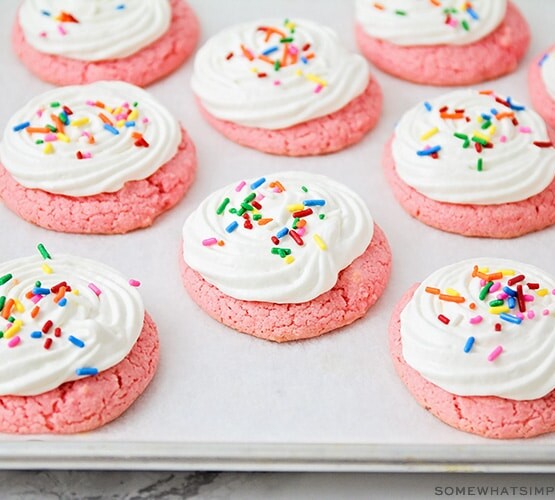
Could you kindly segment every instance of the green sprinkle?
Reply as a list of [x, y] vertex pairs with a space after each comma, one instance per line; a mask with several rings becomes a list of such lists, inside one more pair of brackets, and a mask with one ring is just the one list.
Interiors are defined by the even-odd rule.
[[406, 16], [407, 14], [407, 12], [403, 10], [395, 10], [395, 14], [401, 16]]
[[[254, 209], [254, 207], [248, 203], [242, 202], [241, 205], [242, 209], [244, 209], [246, 211], [253, 211]], [[241, 213], [240, 215], [242, 215]]]
[[60, 107], [60, 102], [53, 102], [49, 105], [53, 108], [57, 108]]
[[10, 316], [7, 321], [10, 323], [12, 323], [17, 319], [13, 316]]
[[463, 20], [461, 24], [464, 30], [469, 31], [469, 25], [467, 21], [465, 20]]
[[255, 199], [256, 197], [256, 193], [252, 192], [243, 200], [245, 203], [249, 203]]
[[64, 111], [64, 113], [59, 113], [58, 117], [60, 120], [64, 125], [68, 125], [69, 124], [69, 120], [67, 116]]
[[299, 219], [298, 217], [294, 219], [292, 226], [293, 229], [297, 229], [298, 221], [299, 223], [300, 217]]
[[479, 137], [475, 136], [473, 136], [472, 139], [472, 141], [476, 142], [482, 145], [482, 146], [486, 146], [488, 142], [488, 141], [485, 140]]
[[279, 71], [279, 70], [281, 66], [281, 64], [280, 60], [276, 60], [274, 63], [274, 69], [275, 71]]
[[253, 220], [257, 221], [261, 219], [262, 217], [262, 215], [260, 214], [255, 214], [252, 216]]
[[57, 132], [57, 128], [49, 124], [48, 123], [45, 127], [49, 129], [50, 131], [54, 133]]
[[481, 290], [479, 294], [479, 298], [480, 300], [484, 300], [487, 295], [488, 294], [490, 289], [493, 285], [494, 284], [493, 281], [488, 281], [484, 287]]
[[35, 283], [35, 287], [40, 288], [42, 285], [41, 281], [37, 280]]
[[500, 299], [497, 299], [490, 302], [489, 301], [489, 306], [492, 307], [502, 306], [504, 303], [504, 301]]
[[285, 258], [286, 256], [292, 254], [291, 249], [286, 248], [282, 248], [274, 247], [271, 249], [271, 253], [277, 255], [278, 255], [282, 258]]
[[481, 158], [479, 158], [477, 164], [477, 171], [483, 171], [483, 159]]
[[463, 147], [463, 148], [467, 148], [470, 146], [470, 142], [469, 138], [466, 134], [458, 133], [454, 133], [454, 136], [460, 139], [464, 140]]
[[284, 38], [280, 39], [280, 43], [289, 43], [293, 42], [294, 39], [291, 37], [287, 37], [289, 38]]
[[235, 208], [230, 208], [229, 211], [229, 213], [234, 214], [238, 213], [237, 212], [237, 209]]
[[0, 296], [0, 313], [3, 309], [6, 301], [6, 297], [4, 296]]
[[484, 130], [488, 129], [491, 125], [491, 121], [487, 120], [489, 121], [486, 121], [481, 125], [481, 129]]
[[133, 107], [137, 107], [138, 106], [138, 102], [135, 101], [133, 104]]
[[325, 214], [319, 214], [319, 219], [322, 220], [325, 218]]
[[3, 338], [4, 334], [4, 332], [2, 331], [0, 331], [0, 338]]
[[7, 274], [1, 277], [0, 278], [0, 285], [4, 285], [6, 283], [10, 280], [12, 279], [13, 275], [11, 274]]
[[306, 193], [307, 191], [308, 193], [308, 189], [303, 185], [304, 186], [301, 186], [302, 191]]
[[225, 209], [230, 202], [230, 198], [226, 197], [219, 206], [216, 211], [217, 215], [221, 215], [225, 210]]
[[39, 145], [44, 143], [45, 142], [41, 139], [38, 140], [34, 143], [38, 145]]
[[43, 258], [44, 259], [51, 259], [51, 257], [50, 255], [42, 243], [39, 243], [37, 247], [38, 250]]
[[246, 211], [242, 206], [236, 213], [238, 216], [242, 216]]

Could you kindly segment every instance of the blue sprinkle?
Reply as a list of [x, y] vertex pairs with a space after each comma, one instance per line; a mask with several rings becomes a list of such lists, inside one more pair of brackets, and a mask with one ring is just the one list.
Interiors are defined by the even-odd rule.
[[104, 129], [108, 130], [110, 132], [115, 135], [119, 135], [119, 131], [115, 128], [112, 126], [108, 124], [104, 124]]
[[509, 104], [510, 108], [516, 111], [522, 111], [526, 109], [525, 106], [518, 105], [514, 104], [511, 100], [511, 96], [507, 98], [507, 103]]
[[45, 16], [51, 16], [51, 13], [50, 12], [45, 10], [41, 10], [41, 14]]
[[482, 113], [481, 116], [484, 120], [489, 121], [491, 120], [491, 116], [485, 113]]
[[38, 339], [42, 337], [42, 332], [40, 331], [35, 331], [30, 334], [31, 338], [36, 339]]
[[67, 339], [77, 347], [82, 348], [85, 346], [85, 343], [81, 340], [71, 335]]
[[310, 200], [304, 200], [303, 203], [304, 206], [324, 206], [326, 203], [326, 201], [322, 199], [314, 199]]
[[118, 4], [120, 5], [116, 6], [116, 10], [122, 10], [126, 8], [125, 4]]
[[277, 46], [273, 46], [266, 49], [266, 50], [261, 53], [266, 56], [273, 53], [274, 52], [278, 51], [279, 49]]
[[46, 288], [44, 288], [34, 287], [32, 290], [33, 294], [36, 295], [48, 295], [50, 294], [50, 290]]
[[20, 131], [30, 126], [30, 122], [27, 121], [27, 122], [22, 123], [13, 127], [13, 131], [16, 132]]
[[466, 10], [466, 11], [470, 16], [471, 17], [475, 20], [479, 20], [479, 17], [477, 13], [470, 7], [469, 6]]
[[518, 317], [510, 314], [504, 313], [502, 313], [498, 316], [502, 319], [508, 322], [510, 322], [516, 324], [520, 324], [522, 321], [523, 320]]
[[58, 303], [59, 306], [64, 308], [67, 303], [67, 298], [63, 297]]
[[277, 238], [280, 239], [288, 234], [289, 231], [287, 227], [285, 227], [279, 231], [276, 235]]
[[465, 346], [464, 347], [464, 352], [467, 353], [471, 350], [475, 341], [475, 337], [471, 336], [467, 339]]
[[543, 66], [543, 65], [547, 59], [548, 59], [549, 55], [547, 52], [546, 54], [544, 54], [538, 62], [538, 64], [540, 67]]
[[238, 226], [238, 222], [236, 221], [234, 221], [228, 225], [225, 229], [226, 232], [230, 233], [234, 231]]
[[429, 112], [433, 110], [431, 109], [433, 109], [431, 104], [430, 103], [426, 101], [425, 103], [424, 101], [424, 105], [426, 109]]
[[516, 299], [513, 297], [509, 297], [507, 301], [508, 305], [508, 306], [510, 309], [514, 309], [516, 305]]
[[308, 64], [308, 60], [305, 56], [301, 56], [301, 60], [305, 65]]
[[492, 115], [496, 116], [499, 112], [497, 109], [493, 108], [490, 110]]
[[259, 187], [265, 182], [266, 182], [266, 178], [264, 177], [261, 178], [251, 184], [250, 187], [251, 189], [255, 189]]
[[418, 151], [417, 150], [417, 155], [420, 156], [427, 156], [436, 153], [441, 150], [441, 146], [438, 145], [433, 147]]
[[86, 376], [97, 375], [98, 373], [98, 369], [93, 367], [82, 367], [84, 368], [80, 368], [76, 369], [76, 375], [81, 376]]
[[516, 297], [517, 296], [517, 292], [509, 287], [508, 286], [504, 286], [503, 288], [503, 292], [504, 292], [508, 295], [512, 297]]
[[125, 123], [125, 127], [133, 127], [137, 124], [136, 123], [135, 121], [128, 121], [126, 122]]

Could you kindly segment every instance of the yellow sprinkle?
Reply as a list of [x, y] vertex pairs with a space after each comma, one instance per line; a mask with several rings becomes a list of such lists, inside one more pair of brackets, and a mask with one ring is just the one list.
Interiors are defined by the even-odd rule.
[[296, 73], [297, 76], [302, 76], [303, 74], [302, 70], [301, 69], [297, 69], [295, 73]]
[[128, 121], [133, 121], [137, 118], [139, 114], [137, 109], [134, 109], [129, 115], [127, 118]]
[[311, 73], [307, 74], [306, 73], [306, 78], [310, 81], [314, 83], [321, 84], [319, 85], [326, 86], [327, 84], [327, 82], [321, 78]]
[[326, 249], [327, 251], [327, 246], [318, 234], [314, 234], [313, 237], [314, 240], [321, 250], [325, 251]]
[[543, 288], [536, 291], [537, 295], [542, 297], [548, 294], [548, 290], [544, 288]]
[[51, 274], [52, 272], [52, 267], [51, 269], [46, 263], [42, 265], [42, 269], [45, 274]]
[[290, 212], [294, 212], [305, 209], [303, 204], [289, 204], [291, 205], [287, 205], [287, 210]]
[[515, 274], [515, 270], [509, 269], [501, 269], [500, 271], [503, 275], [504, 276], [514, 276]]
[[296, 26], [296, 24], [295, 23], [290, 21], [291, 22], [289, 22], [285, 25], [287, 29], [292, 30], [294, 30]]
[[54, 147], [53, 149], [52, 143], [48, 142], [49, 143], [46, 143], [43, 149], [43, 153], [46, 154], [52, 154], [54, 151]]
[[89, 118], [87, 117], [84, 117], [71, 121], [71, 126], [75, 126], [78, 127], [89, 123]]
[[421, 135], [420, 140], [422, 140], [423, 141], [428, 139], [439, 132], [439, 131], [438, 127], [434, 127], [423, 134]]
[[460, 293], [457, 291], [451, 288], [447, 288], [446, 290], [446, 294], [448, 295], [455, 296], [460, 296]]
[[479, 272], [487, 274], [488, 272], [489, 274], [489, 267], [482, 267], [478, 269]]
[[107, 108], [105, 108], [108, 113], [113, 114], [113, 108], [105, 107]]
[[477, 118], [477, 122], [480, 123], [484, 122], [483, 121], [483, 117], [482, 116], [478, 116]]
[[495, 134], [496, 130], [496, 125], [491, 125], [493, 126], [489, 127], [488, 132], [489, 132], [489, 136], [491, 137]]
[[14, 298], [14, 302], [17, 312], [22, 313], [25, 311], [25, 307], [23, 305], [18, 299]]
[[258, 69], [256, 67], [252, 67], [251, 70], [252, 72], [257, 73], [258, 73]]
[[122, 107], [117, 107], [119, 108], [116, 108], [113, 112], [114, 115], [119, 115], [122, 111]]
[[6, 330], [4, 334], [4, 338], [9, 339], [16, 335], [20, 330], [22, 325], [22, 321], [18, 319], [14, 321], [13, 325], [7, 330]]
[[473, 134], [474, 136], [483, 140], [487, 142], [489, 142], [489, 137], [485, 135], [478, 131], [474, 131]]
[[77, 289], [73, 289], [72, 292], [73, 294], [77, 296], [79, 295], [79, 291]]
[[68, 143], [70, 142], [70, 140], [68, 136], [62, 133], [57, 133], [56, 135], [58, 139], [59, 140]]
[[293, 256], [291, 255], [289, 255], [284, 258], [285, 263], [290, 264], [295, 260]]
[[488, 311], [492, 314], [497, 314], [509, 312], [509, 307], [505, 305], [503, 305], [501, 306], [490, 307]]
[[116, 125], [119, 129], [120, 128], [124, 126], [126, 122], [126, 120], [121, 120], [116, 123]]

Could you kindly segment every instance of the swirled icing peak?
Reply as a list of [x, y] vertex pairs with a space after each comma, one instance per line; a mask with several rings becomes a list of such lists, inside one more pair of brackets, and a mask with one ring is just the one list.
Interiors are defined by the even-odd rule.
[[496, 29], [504, 19], [507, 7], [507, 0], [474, 0], [470, 1], [450, 0], [356, 0], [356, 20], [370, 36], [403, 46], [442, 45], [466, 45], [480, 40]]
[[219, 190], [205, 199], [186, 221], [183, 230], [183, 254], [185, 262], [224, 293], [237, 299], [278, 303], [299, 303], [311, 300], [335, 286], [339, 272], [365, 251], [373, 237], [373, 221], [367, 207], [359, 196], [346, 187], [326, 177], [302, 172], [283, 172], [236, 183]]
[[555, 150], [549, 138], [544, 120], [537, 114], [509, 97], [502, 97], [492, 92], [466, 89], [453, 92], [420, 104], [407, 112], [398, 123], [392, 144], [392, 150], [397, 172], [404, 182], [429, 198], [450, 203], [486, 205], [522, 201], [542, 191], [553, 181], [555, 173]]
[[24, 0], [19, 11], [19, 22], [28, 43], [40, 52], [85, 61], [97, 61], [124, 58], [138, 51], [159, 38], [169, 29], [171, 18], [171, 8], [169, 0]]
[[280, 21], [273, 19], [241, 24], [227, 29], [209, 39], [196, 55], [191, 87], [206, 109], [217, 118], [250, 127], [259, 127], [267, 129], [281, 129], [335, 112], [362, 93], [368, 84], [369, 74], [367, 63], [360, 55], [348, 52], [331, 29], [306, 20]]
[[439, 269], [422, 282], [401, 314], [401, 330], [403, 353], [406, 362], [428, 380], [451, 393], [466, 396], [490, 395], [517, 400], [528, 400], [543, 397], [555, 388], [555, 279], [534, 266], [501, 258], [481, 258], [464, 261]]
[[39, 245], [40, 255], [0, 263], [0, 363], [6, 375], [0, 379], [0, 395], [37, 395], [53, 389], [66, 382], [92, 375], [116, 365], [128, 354], [142, 330], [144, 315], [143, 301], [135, 288], [138, 282], [134, 280], [127, 281], [118, 272], [98, 262], [66, 255], [51, 256], [43, 246]]
[[551, 97], [551, 98], [555, 100], [555, 48], [553, 48], [542, 57], [539, 62], [541, 69], [541, 75], [542, 79], [547, 91]]
[[52, 193], [77, 197], [117, 191], [128, 181], [145, 179], [173, 157], [177, 151], [181, 137], [179, 124], [168, 111], [145, 91], [126, 82], [106, 81], [80, 86], [61, 87], [37, 96], [12, 116], [7, 125], [0, 146], [0, 161], [16, 181], [25, 187], [39, 189]]

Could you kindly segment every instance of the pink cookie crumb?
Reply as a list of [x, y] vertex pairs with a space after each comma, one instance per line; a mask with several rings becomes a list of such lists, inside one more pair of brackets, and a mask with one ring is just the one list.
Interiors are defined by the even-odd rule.
[[[555, 130], [555, 101], [548, 92], [542, 77], [540, 63], [545, 53], [555, 50], [555, 46], [553, 46], [541, 55], [535, 58], [530, 65], [528, 78], [529, 88], [529, 92], [532, 103], [535, 109], [551, 128]], [[553, 54], [549, 57], [555, 57]]]

